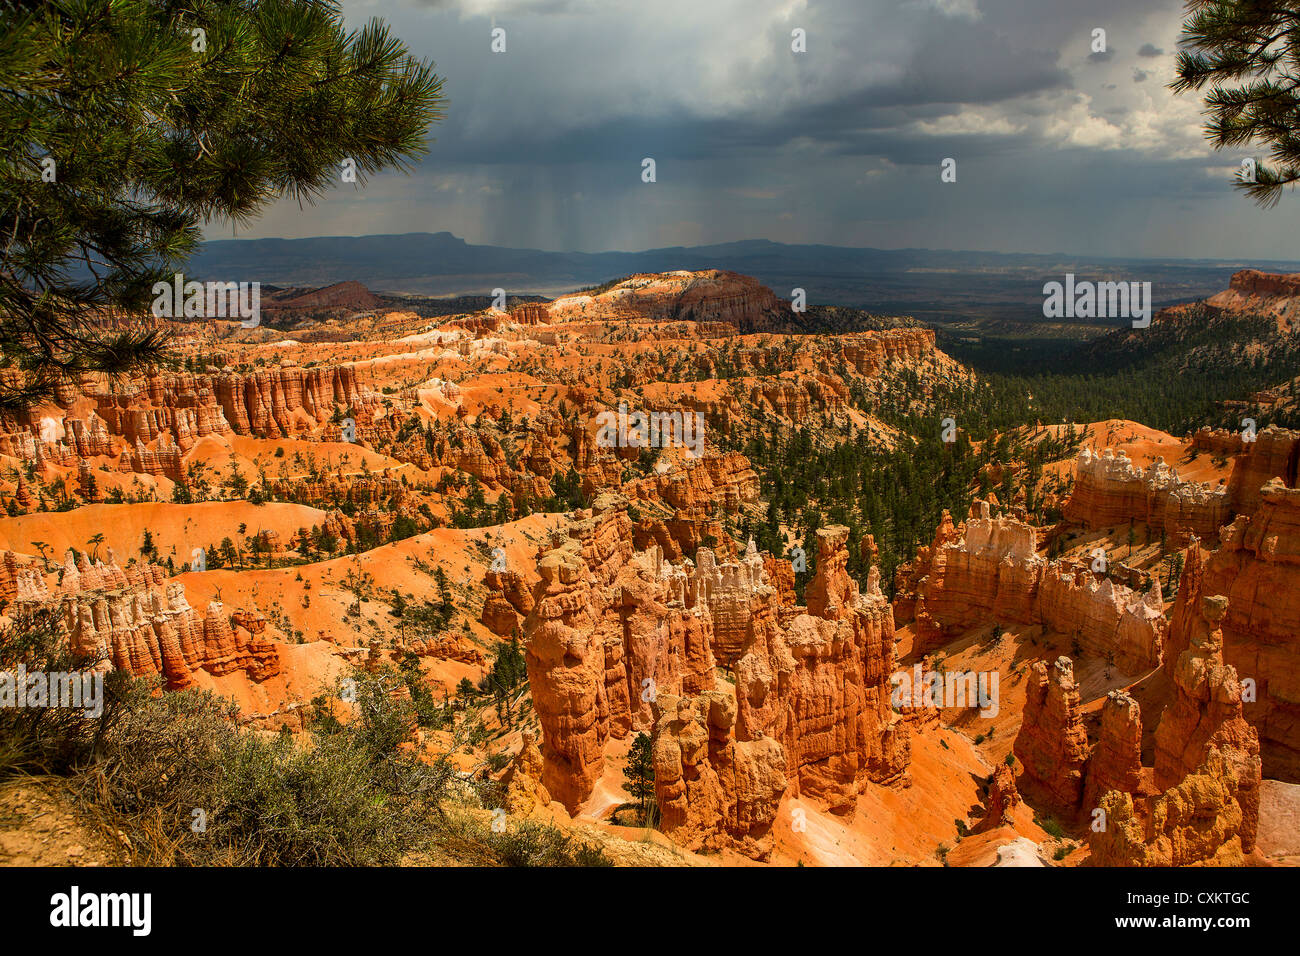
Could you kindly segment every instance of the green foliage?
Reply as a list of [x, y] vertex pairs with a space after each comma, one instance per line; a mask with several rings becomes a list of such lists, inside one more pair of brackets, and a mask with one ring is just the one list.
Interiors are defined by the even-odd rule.
[[91, 370], [120, 376], [165, 358], [166, 331], [149, 323], [102, 322], [101, 315], [140, 315], [152, 302], [154, 282], [169, 282], [200, 242], [202, 223], [224, 219], [243, 225], [279, 196], [310, 201], [340, 181], [341, 163], [354, 161], [359, 184], [381, 169], [406, 166], [423, 151], [427, 125], [442, 117], [441, 80], [426, 63], [412, 59], [380, 20], [349, 33], [333, 0], [196, 0], [183, 4], [128, 0], [57, 0], [41, 4], [0, 0], [0, 160], [5, 170], [0, 185], [0, 362], [23, 373], [0, 386], [0, 405], [15, 407], [50, 396], [61, 377]]
[[[358, 675], [356, 720], [339, 722], [321, 695], [317, 710], [331, 717], [315, 721], [309, 744], [299, 746], [290, 735], [269, 736], [238, 726], [233, 707], [205, 691], [160, 692], [155, 684], [116, 670], [106, 676], [103, 712], [96, 716], [65, 708], [0, 709], [0, 775], [39, 772], [62, 775], [90, 815], [101, 818], [127, 838], [131, 862], [161, 865], [390, 865], [436, 844], [439, 809], [453, 772], [445, 762], [427, 763], [398, 745], [408, 738], [412, 717], [410, 704], [392, 693], [393, 681], [385, 676]], [[69, 656], [55, 618], [27, 617], [0, 632], [0, 670], [22, 663], [30, 670], [77, 670], [91, 662]]]
[[508, 726], [512, 725], [513, 718], [511, 704], [512, 699], [527, 680], [526, 662], [521, 648], [517, 640], [513, 638], [509, 641], [499, 643], [496, 656], [490, 669], [480, 682], [479, 687], [480, 692], [492, 696], [502, 719]]
[[1278, 203], [1283, 186], [1300, 181], [1300, 95], [1294, 67], [1300, 56], [1300, 9], [1287, 0], [1198, 0], [1188, 4], [1189, 14], [1184, 23], [1177, 56], [1177, 79], [1169, 87], [1179, 93], [1210, 87], [1204, 101], [1208, 116], [1204, 132], [1216, 148], [1242, 148], [1256, 142], [1268, 147], [1276, 168], [1257, 164], [1254, 180], [1239, 178], [1235, 184], [1265, 207]]
[[527, 867], [554, 866], [612, 866], [613, 864], [598, 846], [586, 843], [564, 833], [554, 826], [528, 821], [517, 824], [501, 833], [493, 833], [489, 840], [489, 847], [501, 865]]
[[[1239, 430], [1241, 418], [1223, 407], [1226, 400], [1239, 399], [1300, 375], [1300, 341], [1279, 332], [1274, 318], [1261, 316], [1217, 315], [1202, 306], [1190, 306], [1169, 321], [1156, 321], [1147, 329], [1121, 329], [1107, 335], [1033, 376], [989, 376], [988, 420], [994, 427], [1008, 427], [1039, 419], [1046, 422], [1128, 419], [1181, 436], [1205, 425]], [[1255, 414], [1260, 429], [1270, 422], [1282, 425], [1300, 424], [1291, 412]]]
[[552, 479], [553, 497], [547, 503], [546, 511], [570, 510], [589, 507], [590, 501], [587, 495], [582, 491], [582, 479], [571, 467], [566, 474], [558, 474]]
[[412, 652], [407, 652], [399, 664], [399, 671], [408, 689], [419, 726], [436, 728], [447, 726], [451, 723], [452, 713], [448, 705], [439, 706], [429, 686], [425, 680], [419, 657]]
[[[54, 707], [0, 707], [0, 776], [16, 773], [52, 773], [87, 761], [93, 750], [98, 732], [114, 719], [113, 702], [119, 698], [121, 685], [126, 677], [115, 672], [107, 675], [105, 682], [105, 710], [99, 721], [88, 720], [82, 710]], [[35, 611], [19, 611], [0, 631], [0, 673], [14, 673], [21, 664], [28, 672], [71, 673], [85, 671], [98, 662], [92, 657], [72, 653], [61, 625], [62, 617], [52, 605]]]
[[626, 778], [622, 788], [638, 801], [638, 806], [644, 816], [648, 805], [654, 801], [654, 773], [652, 739], [648, 733], [640, 732], [633, 740], [629, 750], [625, 774]]
[[1059, 839], [1065, 837], [1065, 831], [1057, 820], [1051, 817], [1043, 818], [1036, 817], [1033, 821], [1051, 836]]

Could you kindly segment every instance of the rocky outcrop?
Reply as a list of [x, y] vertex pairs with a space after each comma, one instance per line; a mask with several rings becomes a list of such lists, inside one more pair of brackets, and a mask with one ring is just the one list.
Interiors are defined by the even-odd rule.
[[324, 508], [334, 508], [345, 502], [364, 508], [384, 505], [396, 509], [406, 504], [409, 490], [399, 479], [384, 475], [361, 475], [284, 478], [270, 480], [268, 490], [275, 499]]
[[1284, 322], [1290, 328], [1300, 316], [1300, 274], [1287, 274], [1267, 273], [1247, 268], [1236, 273], [1231, 277], [1229, 288], [1212, 296], [1205, 301], [1208, 306], [1227, 311], [1251, 314], [1271, 314]]
[[922, 653], [941, 645], [973, 627], [1013, 623], [1040, 624], [1077, 640], [1084, 651], [1110, 659], [1125, 673], [1138, 674], [1159, 666], [1167, 628], [1158, 580], [1145, 594], [1065, 560], [1050, 564], [1036, 553], [1037, 529], [1023, 521], [1007, 516], [992, 517], [989, 503], [976, 500], [970, 518], [957, 529], [946, 512], [937, 530], [933, 546], [921, 549], [911, 566], [900, 570], [895, 608], [898, 619], [916, 619], [914, 651]]
[[1087, 734], [1083, 721], [1078, 687], [1074, 679], [1071, 659], [1061, 656], [1050, 666], [1044, 661], [1036, 661], [1030, 669], [1022, 725], [1013, 745], [1013, 752], [1023, 767], [1021, 789], [1033, 796], [1040, 796], [1055, 810], [1071, 818], [1077, 813], [1083, 797], [1084, 769], [1089, 755]]
[[[77, 561], [70, 550], [66, 557], [60, 585], [52, 589], [35, 569], [17, 569], [16, 601], [19, 606], [58, 605], [73, 650], [109, 667], [130, 671], [138, 676], [161, 675], [172, 690], [192, 686], [194, 673], [200, 669], [217, 676], [239, 671], [258, 682], [281, 672], [278, 646], [265, 635], [266, 619], [260, 613], [239, 611], [232, 621], [219, 602], [210, 602], [202, 618], [187, 602], [183, 585], [178, 581], [169, 581], [163, 568], [151, 564], [120, 567], [109, 548], [108, 561], [91, 563], [84, 553]], [[11, 563], [7, 556], [0, 565], [8, 568]]]
[[[1240, 516], [1223, 531], [1220, 548], [1204, 558], [1198, 546], [1188, 550], [1170, 635], [1171, 660], [1177, 660], [1208, 627], [1221, 632], [1223, 662], [1233, 667], [1241, 680], [1249, 680], [1242, 714], [1259, 734], [1265, 776], [1300, 783], [1300, 646], [1296, 641], [1300, 625], [1300, 489], [1287, 488], [1276, 478], [1262, 488], [1254, 517]], [[1228, 600], [1221, 617], [1215, 622], [1205, 617], [1203, 597], [1220, 594]]]
[[[525, 624], [527, 670], [543, 737], [543, 783], [550, 794], [572, 812], [585, 800], [603, 769], [603, 748], [611, 733], [611, 712], [616, 709], [623, 728], [630, 728], [625, 671], [621, 661], [621, 647], [610, 648], [608, 674], [605, 639], [597, 627], [604, 609], [598, 586], [577, 542], [573, 539], [549, 551], [537, 563], [541, 581], [534, 593], [535, 605]], [[612, 707], [609, 697], [610, 685], [620, 686], [623, 691]]]
[[1193, 535], [1204, 540], [1217, 540], [1220, 528], [1238, 514], [1253, 515], [1259, 505], [1261, 487], [1275, 477], [1292, 488], [1300, 478], [1300, 432], [1269, 426], [1247, 440], [1242, 434], [1203, 429], [1193, 436], [1192, 445], [1198, 450], [1234, 459], [1227, 483], [1213, 484], [1184, 480], [1159, 457], [1145, 470], [1134, 465], [1122, 449], [1118, 454], [1107, 448], [1098, 456], [1088, 448], [1081, 449], [1077, 462], [1074, 490], [1064, 509], [1064, 518], [1095, 530], [1137, 521], [1162, 531], [1181, 546]]
[[164, 434], [150, 449], [141, 441], [137, 440], [134, 446], [123, 451], [119, 460], [119, 471], [166, 477], [174, 481], [183, 480], [184, 476], [182, 462], [183, 450], [171, 440], [169, 435]]
[[1015, 773], [1011, 766], [1005, 763], [999, 763], [989, 780], [984, 816], [978, 829], [984, 830], [1013, 825], [1016, 807], [1020, 805], [1021, 801], [1015, 782]]
[[1085, 446], [1077, 458], [1074, 490], [1064, 507], [1064, 518], [1092, 529], [1111, 527], [1131, 522], [1139, 522], [1163, 531], [1177, 542], [1183, 542], [1192, 534], [1205, 538], [1217, 536], [1219, 527], [1230, 518], [1231, 504], [1227, 486], [1184, 480], [1159, 457], [1146, 469], [1136, 467], [1123, 449], [1117, 455], [1108, 448], [1098, 456]]
[[1276, 478], [1287, 487], [1294, 488], [1300, 485], [1300, 432], [1269, 426], [1256, 434], [1254, 442], [1244, 442], [1244, 453], [1235, 459], [1228, 484], [1228, 492], [1235, 514], [1254, 515], [1259, 505], [1263, 486]]
[[1252, 764], [1255, 778], [1260, 776], [1258, 735], [1242, 715], [1242, 693], [1235, 668], [1223, 663], [1223, 636], [1221, 624], [1230, 602], [1220, 594], [1201, 598], [1201, 615], [1188, 647], [1178, 656], [1172, 675], [1175, 691], [1174, 701], [1164, 712], [1155, 735], [1155, 783], [1166, 789], [1198, 767], [1209, 747], [1215, 746], [1225, 753], [1238, 755], [1244, 766], [1244, 776], [1249, 777]]
[[1240, 865], [1253, 847], [1258, 818], [1261, 766], [1257, 734], [1242, 715], [1242, 694], [1235, 670], [1222, 662], [1223, 636], [1220, 626], [1229, 602], [1221, 596], [1204, 597], [1187, 644], [1170, 667], [1174, 699], [1164, 710], [1154, 735], [1155, 769], [1146, 771], [1141, 764], [1143, 728], [1138, 704], [1126, 691], [1112, 691], [1102, 705], [1098, 743], [1090, 750], [1070, 661], [1060, 657], [1050, 670], [1041, 660], [1031, 668], [1022, 727], [1012, 748], [1023, 767], [1021, 789], [1070, 821], [1084, 808], [1088, 813], [1091, 864], [1130, 866], [1207, 864]]
[[842, 351], [845, 359], [859, 374], [870, 376], [878, 375], [888, 362], [895, 360], [911, 363], [918, 363], [931, 357], [935, 351], [935, 333], [932, 329], [907, 328], [894, 330], [885, 330], [848, 336], [843, 339]]
[[850, 812], [862, 782], [905, 783], [910, 750], [908, 725], [892, 713], [890, 679], [894, 669], [894, 632], [891, 608], [879, 588], [877, 573], [872, 569], [867, 594], [860, 594], [858, 584], [846, 575], [848, 528], [834, 526], [818, 530], [818, 571], [809, 586], [808, 612], [795, 615], [784, 628], [779, 625], [769, 593], [765, 592], [751, 623], [751, 636], [735, 669], [741, 740], [774, 735], [787, 750], [787, 772], [798, 793], [825, 800], [833, 811]]
[[549, 309], [552, 315], [594, 313], [604, 318], [625, 316], [635, 321], [687, 321], [699, 324], [723, 324], [743, 332], [753, 332], [784, 326], [792, 314], [789, 304], [777, 298], [773, 292], [753, 278], [721, 270], [705, 270], [696, 272], [683, 271], [634, 275], [593, 296], [579, 295], [556, 300]]
[[[896, 623], [901, 625], [917, 620], [917, 604], [920, 597], [919, 593], [927, 584], [934, 567], [934, 559], [943, 547], [962, 538], [965, 530], [959, 532], [952, 520], [950, 512], [944, 509], [931, 546], [920, 546], [913, 559], [900, 565], [896, 572], [894, 581], [895, 597], [893, 608]], [[917, 651], [928, 649], [925, 645], [926, 641], [942, 640], [943, 636], [937, 622], [927, 616], [925, 621], [918, 622], [918, 631], [924, 631], [925, 637], [918, 639]]]
[[1143, 730], [1139, 705], [1126, 691], [1116, 690], [1110, 692], [1102, 707], [1099, 739], [1091, 754], [1086, 768], [1085, 807], [1090, 810], [1099, 806], [1103, 795], [1113, 790], [1136, 794], [1142, 786], [1141, 746]]
[[512, 815], [527, 817], [539, 808], [544, 808], [552, 802], [550, 795], [541, 781], [543, 770], [543, 759], [532, 730], [523, 730], [520, 749], [502, 776], [500, 782], [503, 793], [503, 807]]
[[509, 636], [533, 607], [533, 598], [520, 573], [512, 570], [498, 571], [489, 569], [485, 574], [484, 583], [489, 590], [481, 615], [481, 622], [498, 636]]
[[711, 549], [700, 549], [699, 564], [694, 577], [697, 598], [707, 606], [712, 626], [710, 644], [712, 653], [717, 659], [732, 665], [744, 652], [754, 625], [755, 593], [766, 584], [766, 569], [763, 559], [753, 548], [751, 540], [749, 549], [740, 561], [717, 565]]
[[8, 454], [39, 467], [84, 468], [96, 458], [115, 458], [118, 471], [184, 480], [183, 456], [203, 437], [238, 434], [265, 437], [314, 435], [338, 412], [351, 409], [359, 426], [372, 420], [377, 397], [358, 386], [355, 366], [338, 364], [304, 369], [285, 361], [282, 365], [249, 373], [171, 373], [109, 382], [88, 377], [79, 383], [65, 382], [55, 397], [61, 408], [36, 407], [0, 416], [0, 454]]
[[[631, 482], [623, 491], [630, 497], [641, 500], [658, 500], [685, 514], [705, 511], [711, 513], [719, 503], [726, 511], [734, 513], [743, 505], [757, 501], [759, 496], [759, 480], [748, 459], [738, 452], [720, 453], [707, 449], [702, 457], [695, 459], [684, 456], [672, 459], [672, 468], [664, 473]], [[599, 487], [593, 480], [591, 486], [593, 490]]]
[[656, 803], [661, 815], [661, 829], [688, 850], [717, 850], [731, 847], [754, 859], [767, 860], [772, 850], [771, 826], [776, 817], [781, 798], [787, 787], [785, 749], [773, 737], [740, 742], [735, 736], [736, 702], [729, 693], [711, 690], [698, 697], [661, 696], [657, 699], [653, 751]]
[[610, 737], [623, 738], [634, 728], [647, 729], [653, 724], [652, 703], [660, 693], [692, 694], [713, 689], [711, 622], [692, 568], [666, 566], [657, 548], [634, 555], [625, 500], [604, 495], [592, 512], [578, 512], [567, 536], [542, 553], [537, 566], [542, 580], [534, 592], [535, 604], [524, 623], [527, 667], [543, 735], [544, 781], [550, 793], [572, 811], [586, 799], [603, 768], [603, 748]]
[[1174, 700], [1164, 711], [1155, 733], [1154, 783], [1159, 792], [1147, 798], [1112, 789], [1100, 799], [1106, 827], [1090, 832], [1091, 862], [1097, 865], [1160, 866], [1197, 864], [1240, 865], [1253, 848], [1258, 825], [1261, 770], [1258, 735], [1242, 715], [1242, 693], [1235, 669], [1222, 662], [1223, 636], [1220, 626], [1229, 603], [1221, 594], [1201, 597], [1201, 612], [1188, 644], [1173, 666]]
[[1134, 675], [1151, 671], [1161, 663], [1163, 646], [1169, 623], [1163, 616], [1164, 604], [1158, 577], [1153, 578], [1150, 589], [1142, 595], [1108, 577], [1099, 577], [1087, 566], [1072, 566], [1062, 560], [1045, 569], [1039, 591], [1039, 609], [1042, 622], [1057, 633], [1074, 636], [1084, 652], [1112, 661], [1122, 672]]
[[917, 650], [928, 650], [967, 628], [991, 622], [1035, 623], [1039, 616], [1038, 590], [1046, 562], [1036, 554], [1036, 531], [1030, 524], [1003, 516], [993, 518], [987, 502], [977, 501], [971, 516], [956, 535], [951, 532], [951, 518], [946, 516], [936, 534], [936, 541], [928, 557], [928, 574], [918, 587], [915, 609], [917, 624]]
[[330, 367], [302, 368], [293, 366], [270, 369], [243, 375], [226, 373], [217, 377], [214, 383], [216, 398], [236, 433], [262, 436], [293, 435], [302, 431], [302, 415], [309, 417], [315, 424], [324, 423], [337, 409], [346, 409], [361, 405], [362, 397], [354, 366], [334, 365]]
[[270, 297], [261, 305], [265, 311], [289, 310], [309, 310], [342, 309], [355, 312], [373, 310], [383, 305], [383, 301], [372, 294], [362, 283], [355, 281], [345, 281], [306, 291], [292, 290], [287, 294], [282, 293]]
[[338, 409], [362, 405], [362, 394], [353, 365], [306, 368], [287, 364], [246, 374], [239, 373], [158, 375], [130, 385], [93, 393], [99, 414], [108, 424], [111, 432], [147, 442], [164, 431], [190, 431], [195, 437], [232, 430], [238, 434], [272, 437], [297, 435], [305, 429], [304, 415], [314, 424], [324, 423]]
[[1200, 766], [1171, 789], [1148, 799], [1112, 790], [1101, 799], [1100, 809], [1105, 815], [1105, 830], [1089, 831], [1090, 864], [1097, 866], [1184, 866], [1189, 865], [1242, 866], [1250, 846], [1239, 798], [1242, 783], [1238, 768], [1216, 748], [1210, 748]]
[[443, 631], [424, 638], [409, 638], [404, 642], [399, 642], [397, 648], [401, 651], [409, 651], [419, 656], [476, 665], [481, 665], [486, 661], [483, 652], [477, 647], [462, 633]]
[[[753, 795], [772, 788], [753, 781], [777, 767], [793, 793], [823, 799], [835, 810], [849, 811], [863, 782], [899, 783], [906, 780], [909, 729], [889, 708], [889, 679], [894, 663], [892, 613], [873, 573], [865, 596], [847, 573], [847, 528], [821, 529], [817, 577], [810, 584], [810, 608], [782, 610], [764, 571], [765, 559], [751, 545], [738, 560], [718, 563], [710, 549], [700, 548], [698, 565], [667, 562], [658, 547], [635, 553], [628, 543], [629, 522], [624, 499], [604, 495], [589, 512], [577, 512], [567, 536], [542, 552], [534, 606], [524, 623], [528, 670], [543, 737], [543, 783], [573, 813], [602, 774], [605, 743], [651, 726], [663, 747], [682, 749], [681, 738], [714, 743], [663, 763], [672, 800], [686, 799], [675, 825], [689, 842], [708, 828], [747, 853], [765, 853], [751, 820], [766, 819], [766, 813], [744, 808], [770, 801]], [[712, 716], [714, 695], [732, 696], [715, 679], [715, 660], [734, 661], [735, 700]], [[689, 792], [694, 779], [711, 794], [711, 810], [703, 817], [691, 815]], [[656, 703], [669, 697], [686, 701], [682, 714]]]

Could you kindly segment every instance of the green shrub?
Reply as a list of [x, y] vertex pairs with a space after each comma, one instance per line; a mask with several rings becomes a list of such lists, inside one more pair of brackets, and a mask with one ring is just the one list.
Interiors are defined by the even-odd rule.
[[507, 866], [535, 867], [542, 866], [613, 866], [601, 848], [579, 840], [550, 825], [527, 821], [508, 828], [505, 832], [492, 834], [489, 843], [492, 851], [500, 863]]
[[1041, 819], [1035, 816], [1035, 823], [1051, 836], [1059, 839], [1065, 837], [1065, 832], [1061, 825], [1053, 818], [1049, 817]]
[[[62, 776], [84, 815], [122, 847], [122, 862], [138, 865], [390, 865], [417, 862], [558, 866], [612, 865], [602, 850], [550, 826], [524, 822], [501, 834], [492, 833], [452, 805], [458, 801], [466, 808], [501, 805], [499, 783], [463, 781], [454, 791], [455, 775], [446, 759], [424, 760], [408, 744], [417, 716], [404, 672], [388, 669], [355, 675], [355, 715], [343, 721], [335, 713], [342, 687], [313, 699], [305, 734], [270, 733], [238, 725], [236, 707], [206, 691], [164, 691], [158, 682], [115, 671], [106, 676], [103, 712], [97, 717], [59, 708], [0, 709], [0, 776], [37, 772]], [[57, 614], [27, 615], [0, 631], [0, 669], [75, 670], [93, 663], [70, 657]]]
[[357, 681], [358, 718], [350, 723], [319, 722], [305, 743], [284, 735], [266, 735], [237, 726], [227, 706], [205, 691], [155, 694], [145, 681], [134, 681], [122, 712], [103, 737], [104, 758], [79, 778], [85, 797], [127, 834], [138, 861], [152, 864], [237, 865], [391, 865], [430, 846], [437, 834], [434, 825], [452, 773], [446, 762], [426, 763], [400, 747], [411, 724], [410, 705], [380, 678], [360, 674]]

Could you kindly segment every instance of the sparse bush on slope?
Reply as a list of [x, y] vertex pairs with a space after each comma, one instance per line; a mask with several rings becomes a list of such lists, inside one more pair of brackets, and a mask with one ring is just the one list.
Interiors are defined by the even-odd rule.
[[[443, 806], [451, 801], [477, 806], [472, 787], [453, 797], [454, 772], [445, 759], [424, 760], [405, 744], [416, 719], [411, 701], [399, 691], [403, 678], [395, 672], [356, 675], [356, 718], [340, 722], [318, 697], [310, 732], [300, 738], [244, 728], [236, 723], [231, 705], [206, 691], [165, 692], [158, 683], [115, 670], [106, 676], [103, 712], [98, 717], [65, 708], [0, 708], [0, 778], [29, 772], [62, 776], [84, 812], [122, 845], [123, 862], [139, 865], [393, 865], [411, 861], [500, 863], [510, 865], [591, 865], [607, 862], [601, 853], [551, 827], [525, 823], [500, 834], [449, 822]], [[25, 615], [0, 632], [0, 670], [72, 671], [94, 664], [69, 654], [55, 613]]]

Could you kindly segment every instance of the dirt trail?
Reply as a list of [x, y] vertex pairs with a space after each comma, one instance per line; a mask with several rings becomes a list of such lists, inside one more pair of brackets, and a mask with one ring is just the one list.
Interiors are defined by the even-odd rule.
[[112, 866], [113, 856], [105, 838], [80, 820], [67, 796], [58, 785], [31, 778], [0, 782], [0, 866]]

